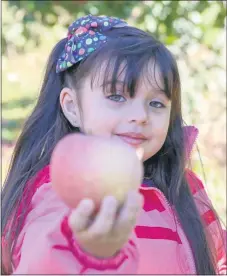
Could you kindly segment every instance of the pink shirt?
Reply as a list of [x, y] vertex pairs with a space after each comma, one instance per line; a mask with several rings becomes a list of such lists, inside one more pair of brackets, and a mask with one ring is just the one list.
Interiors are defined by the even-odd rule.
[[[161, 191], [154, 187], [146, 187], [142, 184], [140, 190], [145, 199], [143, 210], [139, 218], [136, 226], [128, 242], [122, 249], [117, 256], [109, 259], [98, 259], [85, 253], [79, 246], [68, 225], [68, 216], [71, 211], [59, 198], [51, 186], [49, 174], [49, 166], [46, 166], [37, 176], [34, 186], [33, 194], [31, 198], [31, 207], [26, 217], [23, 228], [20, 234], [14, 254], [14, 267], [13, 274], [131, 274], [196, 274], [195, 265], [191, 249], [188, 241], [179, 222], [175, 220], [174, 211]], [[217, 259], [216, 268], [218, 274], [226, 274], [226, 247], [222, 242], [220, 237], [219, 226], [211, 210], [208, 209], [199, 203], [199, 197], [206, 195], [202, 182], [189, 170], [187, 175], [193, 195], [202, 217], [207, 227], [212, 234], [215, 244], [215, 251]]]

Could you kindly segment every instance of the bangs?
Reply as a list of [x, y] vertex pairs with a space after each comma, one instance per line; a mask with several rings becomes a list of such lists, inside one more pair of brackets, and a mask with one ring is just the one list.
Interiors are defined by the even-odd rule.
[[[123, 86], [123, 91], [133, 97], [135, 96], [138, 86], [140, 81], [144, 81], [146, 85], [152, 86], [152, 89], [162, 91], [171, 101], [175, 91], [177, 91], [179, 87], [179, 79], [177, 66], [174, 59], [168, 49], [149, 35], [142, 32], [143, 37], [134, 34], [137, 30], [136, 28], [126, 27], [117, 29], [111, 32], [116, 33], [127, 33], [128, 35], [112, 39], [111, 38], [110, 34], [108, 34], [109, 38], [105, 44], [94, 52], [82, 63], [91, 74], [91, 87], [98, 85], [102, 87], [104, 93], [111, 92], [111, 94], [115, 94], [117, 90], [117, 85], [120, 81]], [[129, 35], [129, 30], [130, 28], [134, 35]]]

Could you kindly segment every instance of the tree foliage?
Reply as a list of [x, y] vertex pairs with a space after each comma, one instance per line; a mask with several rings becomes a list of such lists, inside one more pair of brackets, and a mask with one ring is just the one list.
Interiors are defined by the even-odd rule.
[[[3, 54], [7, 55], [8, 49], [12, 48], [18, 52], [25, 52], [29, 41], [31, 46], [39, 46], [41, 40], [42, 34], [37, 26], [41, 25], [51, 29], [58, 24], [66, 28], [75, 19], [86, 14], [101, 15], [110, 15], [122, 18], [134, 25], [154, 34], [158, 38], [168, 45], [175, 43], [184, 37], [184, 43], [180, 46], [184, 47], [189, 43], [198, 42], [206, 45], [213, 50], [218, 51], [220, 46], [214, 43], [220, 31], [224, 27], [226, 15], [226, 8], [225, 1], [123, 1], [30, 1], [20, 1], [8, 0], [6, 2], [8, 15], [3, 13], [3, 29], [2, 44]], [[15, 20], [12, 23], [12, 15]]]

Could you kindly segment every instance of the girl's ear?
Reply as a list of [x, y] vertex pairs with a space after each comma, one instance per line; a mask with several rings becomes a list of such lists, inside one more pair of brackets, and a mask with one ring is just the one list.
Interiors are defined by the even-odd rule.
[[65, 87], [61, 90], [60, 95], [60, 99], [59, 97], [61, 107], [64, 114], [67, 119], [71, 124], [72, 126], [80, 128], [81, 126], [81, 118], [79, 110], [78, 100], [76, 94], [76, 92], [71, 89], [67, 87]]

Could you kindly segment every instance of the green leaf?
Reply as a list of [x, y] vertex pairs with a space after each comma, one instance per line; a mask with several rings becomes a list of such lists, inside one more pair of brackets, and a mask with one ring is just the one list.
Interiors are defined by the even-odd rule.
[[203, 24], [206, 26], [210, 26], [214, 25], [215, 22], [220, 12], [220, 6], [218, 4], [214, 3], [210, 5], [201, 13], [201, 15]]
[[177, 39], [180, 39], [176, 36], [172, 35], [173, 36], [167, 36], [164, 42], [169, 45], [173, 44]]
[[206, 31], [208, 32], [205, 32], [202, 41], [203, 39], [203, 43], [210, 47], [213, 46], [217, 38], [220, 33], [220, 28], [212, 28], [208, 30]]

